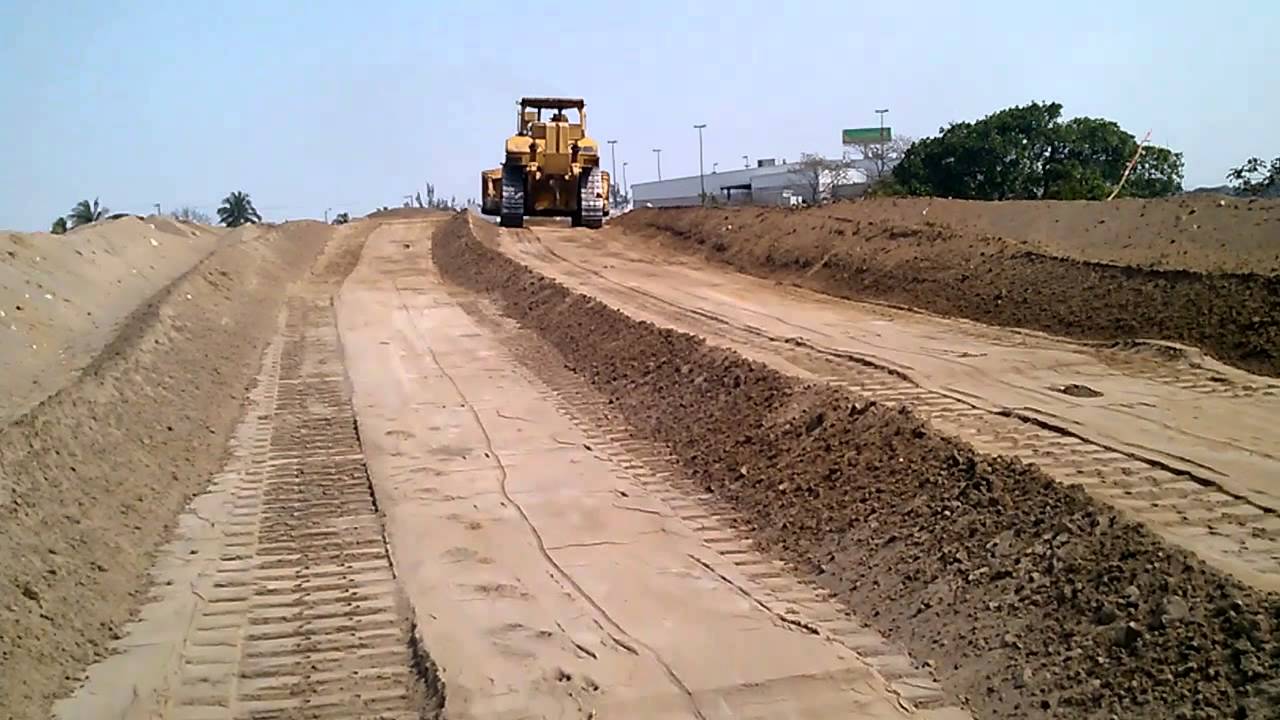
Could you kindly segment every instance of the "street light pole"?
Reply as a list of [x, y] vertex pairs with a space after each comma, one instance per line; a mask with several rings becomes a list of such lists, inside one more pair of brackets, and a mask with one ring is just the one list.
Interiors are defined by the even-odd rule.
[[744, 168], [749, 168], [749, 160], [748, 155], [743, 155], [742, 158], [744, 161]]
[[713, 174], [716, 174], [718, 169], [718, 162], [713, 162]]
[[658, 180], [661, 181], [662, 179], [661, 166], [661, 155], [662, 150], [659, 148], [654, 148], [653, 151], [655, 153], [657, 160], [657, 164]]
[[703, 130], [708, 126], [704, 123], [702, 124], [695, 124], [694, 128], [698, 130], [699, 144], [699, 163], [700, 185], [700, 204], [706, 205], [705, 176], [703, 161]]
[[628, 162], [624, 161], [622, 168], [622, 178], [623, 188], [625, 193], [624, 200], [629, 204], [631, 199], [629, 186], [626, 177], [626, 171]]
[[[616, 153], [616, 149], [617, 139], [607, 141], [611, 148], [611, 156], [612, 168], [610, 180], [611, 188], [615, 188], [618, 176], [617, 172]], [[616, 198], [616, 189], [615, 189], [614, 194]]]
[[890, 110], [886, 109], [876, 109], [875, 112], [879, 115], [880, 125], [879, 141], [880, 145], [880, 152], [876, 162], [877, 180], [885, 174], [886, 157], [885, 120], [885, 115]]

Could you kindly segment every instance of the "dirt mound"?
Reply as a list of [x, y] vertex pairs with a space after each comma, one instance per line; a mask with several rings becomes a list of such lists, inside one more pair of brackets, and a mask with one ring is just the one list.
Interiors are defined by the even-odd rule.
[[1179, 270], [1208, 273], [1255, 273], [1269, 275], [1280, 273], [1280, 201], [1233, 198], [1203, 195], [1185, 195], [1159, 199], [1122, 199], [1111, 202], [1039, 201], [988, 202], [929, 198], [870, 199], [827, 206], [810, 214], [848, 220], [901, 225], [938, 224], [972, 237], [990, 236], [1024, 249], [1059, 258], [1150, 269]]
[[194, 236], [201, 233], [217, 232], [221, 229], [189, 221], [178, 220], [166, 215], [150, 215], [143, 219], [143, 222], [152, 226], [159, 231], [174, 235], [183, 235]]
[[184, 505], [217, 471], [262, 351], [276, 331], [277, 313], [288, 283], [304, 274], [329, 237], [326, 225], [292, 224], [235, 236], [175, 283], [126, 315], [117, 334], [78, 378], [0, 431], [0, 667], [0, 716], [44, 719], [51, 702], [71, 689], [83, 668], [105, 654], [145, 594], [151, 557]]
[[829, 387], [807, 386], [692, 336], [642, 323], [539, 275], [476, 240], [466, 217], [458, 217], [437, 234], [432, 249], [442, 274], [463, 286], [491, 293], [507, 313], [542, 337], [641, 432], [670, 448], [690, 476], [739, 509], [762, 544], [810, 569], [863, 618], [932, 663], [950, 691], [968, 697], [980, 715], [990, 717], [1262, 717], [1280, 705], [1280, 598], [1261, 595], [1207, 568], [1075, 489], [1058, 485], [1038, 470], [1015, 460], [988, 457], [939, 434], [907, 411], [876, 404]]
[[8, 422], [66, 384], [110, 340], [129, 313], [188, 270], [217, 247], [222, 233], [194, 226], [186, 227], [161, 217], [143, 221], [130, 217], [83, 227], [65, 235], [7, 233], [0, 236], [0, 388], [0, 423]]
[[[1070, 246], [1066, 237], [1054, 236], [1058, 255], [1038, 249], [1049, 242], [1030, 229], [1012, 240], [952, 226], [914, 209], [922, 200], [851, 203], [799, 212], [760, 208], [636, 210], [617, 222], [621, 228], [648, 233], [682, 251], [699, 250], [742, 271], [794, 283], [843, 298], [876, 300], [997, 325], [1027, 328], [1088, 340], [1154, 339], [1194, 346], [1225, 362], [1259, 373], [1280, 377], [1280, 275], [1259, 272], [1235, 273], [1203, 272], [1189, 269], [1148, 269], [1157, 259], [1131, 266], [1102, 261], [1130, 253], [1108, 253], [1106, 243]], [[1011, 205], [1025, 217], [1039, 208], [1086, 207], [1103, 214], [1110, 205], [1078, 203], [966, 203], [954, 201], [943, 206], [977, 211], [988, 206], [997, 218], [1012, 217]], [[1275, 202], [1237, 202], [1244, 208], [1232, 212], [1280, 215]], [[903, 213], [917, 212], [914, 222], [882, 218], [895, 208]], [[1123, 204], [1130, 214], [1142, 207], [1140, 200]], [[1273, 268], [1273, 264], [1254, 257], [1256, 268]], [[1280, 225], [1268, 219], [1269, 232], [1280, 233]]]
[[421, 208], [405, 208], [401, 207], [375, 211], [365, 216], [370, 219], [380, 219], [384, 220], [393, 219], [418, 219], [426, 217], [439, 216], [448, 212], [435, 209]]

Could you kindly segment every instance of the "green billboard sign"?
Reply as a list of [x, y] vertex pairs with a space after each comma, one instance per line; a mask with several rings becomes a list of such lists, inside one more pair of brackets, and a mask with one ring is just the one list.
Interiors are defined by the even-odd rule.
[[882, 128], [878, 127], [873, 127], [869, 128], [860, 128], [846, 129], [842, 130], [842, 143], [846, 145], [856, 144], [883, 142], [891, 140], [892, 136], [891, 128], [887, 127]]

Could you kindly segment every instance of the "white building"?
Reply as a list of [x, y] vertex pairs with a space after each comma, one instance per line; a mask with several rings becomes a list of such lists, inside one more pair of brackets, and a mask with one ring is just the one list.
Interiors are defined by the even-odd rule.
[[[723, 204], [746, 204], [769, 205], [784, 204], [786, 196], [798, 196], [811, 205], [815, 202], [813, 179], [796, 163], [776, 164], [771, 160], [760, 160], [755, 167], [708, 173], [701, 177], [697, 175], [633, 184], [631, 188], [635, 207], [649, 206], [655, 207], [697, 206], [701, 204], [700, 195], [703, 185], [708, 196]], [[855, 167], [839, 188], [833, 188], [829, 177], [818, 177], [818, 197], [849, 196], [858, 194], [866, 187], [867, 173], [855, 163]]]

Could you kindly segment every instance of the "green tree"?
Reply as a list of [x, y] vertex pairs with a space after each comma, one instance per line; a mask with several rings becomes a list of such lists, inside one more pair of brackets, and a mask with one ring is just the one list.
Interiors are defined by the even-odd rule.
[[1182, 191], [1182, 181], [1184, 169], [1184, 162], [1181, 154], [1160, 146], [1145, 146], [1132, 172], [1122, 190], [1120, 196], [1148, 198], [1168, 196]]
[[1104, 199], [1120, 180], [1125, 167], [1136, 150], [1135, 139], [1115, 122], [1093, 118], [1076, 118], [1058, 125], [1048, 156], [1043, 164], [1043, 186], [1029, 189], [1028, 196], [1052, 199]]
[[245, 224], [262, 222], [262, 218], [254, 207], [248, 194], [242, 191], [236, 191], [229, 194], [223, 201], [217, 212], [220, 222], [228, 227], [238, 227]]
[[1239, 193], [1245, 195], [1266, 197], [1280, 195], [1280, 157], [1273, 159], [1268, 166], [1263, 160], [1257, 157], [1251, 157], [1240, 166], [1232, 169], [1228, 172], [1227, 177], [1234, 189]]
[[80, 200], [67, 215], [66, 219], [70, 228], [74, 228], [100, 221], [109, 213], [109, 209], [100, 205], [97, 197], [91, 203], [87, 200]]
[[67, 222], [65, 217], [58, 217], [53, 222], [51, 228], [51, 233], [57, 235], [65, 234], [67, 231]]
[[[1139, 146], [1135, 138], [1112, 121], [1086, 117], [1063, 121], [1060, 103], [1035, 103], [1001, 110], [975, 122], [960, 122], [941, 129], [938, 136], [921, 140], [910, 146], [892, 172], [893, 182], [882, 186], [908, 194], [991, 200], [1036, 199], [1104, 199], [1119, 182], [1125, 168]], [[1171, 194], [1181, 189], [1182, 156], [1160, 147], [1146, 147], [1124, 189], [1124, 194], [1146, 197]]]

